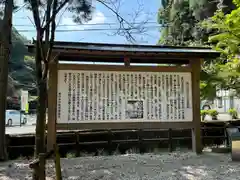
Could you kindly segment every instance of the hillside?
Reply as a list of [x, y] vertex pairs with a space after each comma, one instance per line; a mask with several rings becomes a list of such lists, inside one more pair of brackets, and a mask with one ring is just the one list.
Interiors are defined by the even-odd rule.
[[28, 55], [27, 49], [24, 44], [28, 41], [25, 37], [21, 36], [15, 28], [13, 28], [12, 35], [12, 49], [11, 58], [9, 64], [9, 81], [8, 96], [12, 96], [16, 95], [17, 91], [17, 90], [22, 88], [30, 90], [32, 88], [34, 81], [34, 75], [32, 67], [31, 67], [27, 61], [25, 61], [25, 56]]

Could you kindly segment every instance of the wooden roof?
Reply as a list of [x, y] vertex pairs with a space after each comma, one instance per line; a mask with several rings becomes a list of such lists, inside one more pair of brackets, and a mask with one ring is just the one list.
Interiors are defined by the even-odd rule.
[[[129, 57], [133, 63], [175, 63], [180, 61], [183, 63], [187, 60], [195, 58], [214, 58], [219, 57], [220, 53], [216, 51], [209, 48], [198, 47], [180, 47], [157, 45], [137, 45], [115, 44], [90, 43], [67, 42], [59, 41], [55, 41], [53, 51], [59, 55], [59, 60], [70, 61], [108, 62], [123, 62], [123, 57]], [[31, 44], [27, 44], [29, 52], [34, 52], [35, 44], [34, 46], [35, 41]]]

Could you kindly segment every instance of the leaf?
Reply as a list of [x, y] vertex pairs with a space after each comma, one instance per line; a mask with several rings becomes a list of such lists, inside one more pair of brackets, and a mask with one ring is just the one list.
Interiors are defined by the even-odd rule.
[[209, 42], [213, 42], [213, 43], [217, 41], [220, 41], [229, 37], [229, 33], [225, 32], [223, 33], [222, 33], [215, 35], [209, 37]]

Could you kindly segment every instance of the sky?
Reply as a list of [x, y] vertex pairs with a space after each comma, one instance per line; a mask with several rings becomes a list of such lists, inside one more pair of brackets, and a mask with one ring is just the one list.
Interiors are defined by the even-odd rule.
[[[56, 36], [55, 40], [60, 41], [88, 42], [99, 43], [113, 43], [126, 44], [130, 43], [125, 37], [118, 34], [116, 34], [120, 24], [117, 19], [116, 15], [103, 5], [96, 2], [93, 4], [95, 8], [92, 15], [92, 20], [89, 21], [83, 24], [77, 24], [73, 22], [71, 13], [63, 10], [59, 15], [57, 19], [57, 29]], [[130, 23], [135, 22], [134, 26], [140, 26], [145, 29], [143, 33], [135, 32], [133, 35], [136, 44], [156, 44], [160, 36], [160, 30], [159, 25], [157, 22], [157, 12], [160, 6], [160, 0], [111, 0], [114, 1], [118, 1], [120, 5], [118, 11], [120, 16]], [[22, 8], [13, 14], [13, 25], [19, 32], [30, 40], [32, 40], [36, 35], [33, 23], [32, 13], [24, 8]]]

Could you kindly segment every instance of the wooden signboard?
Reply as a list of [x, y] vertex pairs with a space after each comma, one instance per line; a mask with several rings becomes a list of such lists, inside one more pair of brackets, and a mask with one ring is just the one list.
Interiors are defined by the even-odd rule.
[[[219, 53], [213, 50], [205, 48], [192, 48], [180, 47], [136, 45], [100, 44], [94, 43], [55, 42], [53, 52], [55, 56], [49, 72], [48, 111], [47, 139], [48, 149], [51, 149], [56, 142], [56, 130], [70, 130], [93, 129], [97, 130], [110, 129], [176, 129], [187, 128], [192, 129], [193, 150], [200, 154], [202, 150], [201, 141], [200, 100], [200, 65], [204, 58], [214, 58], [219, 56]], [[107, 65], [82, 65], [78, 62], [125, 63], [121, 66]], [[34, 52], [35, 45], [31, 43], [28, 47], [29, 52]], [[138, 64], [147, 62], [148, 66], [133, 66], [133, 63]], [[158, 66], [149, 66], [150, 63], [158, 64]], [[57, 63], [61, 61], [67, 61], [67, 64]]]
[[[128, 67], [122, 66], [100, 65], [56, 64], [52, 66], [50, 76], [52, 79], [50, 82], [49, 101], [53, 106], [49, 106], [49, 115], [55, 119], [50, 120], [48, 126], [48, 133], [53, 135], [49, 136], [50, 147], [55, 141], [56, 129], [64, 130], [97, 129], [95, 130], [108, 129], [143, 129], [192, 128], [195, 135], [196, 126], [200, 127], [200, 119], [194, 118], [194, 113], [200, 117], [199, 110], [195, 112], [193, 104], [200, 98], [193, 98], [193, 94], [199, 93], [199, 90], [194, 90], [194, 84], [192, 80], [198, 76], [195, 77], [191, 66], [183, 67], [169, 67], [157, 66], [153, 67], [145, 66], [132, 66]], [[193, 123], [197, 120], [199, 123]]]

